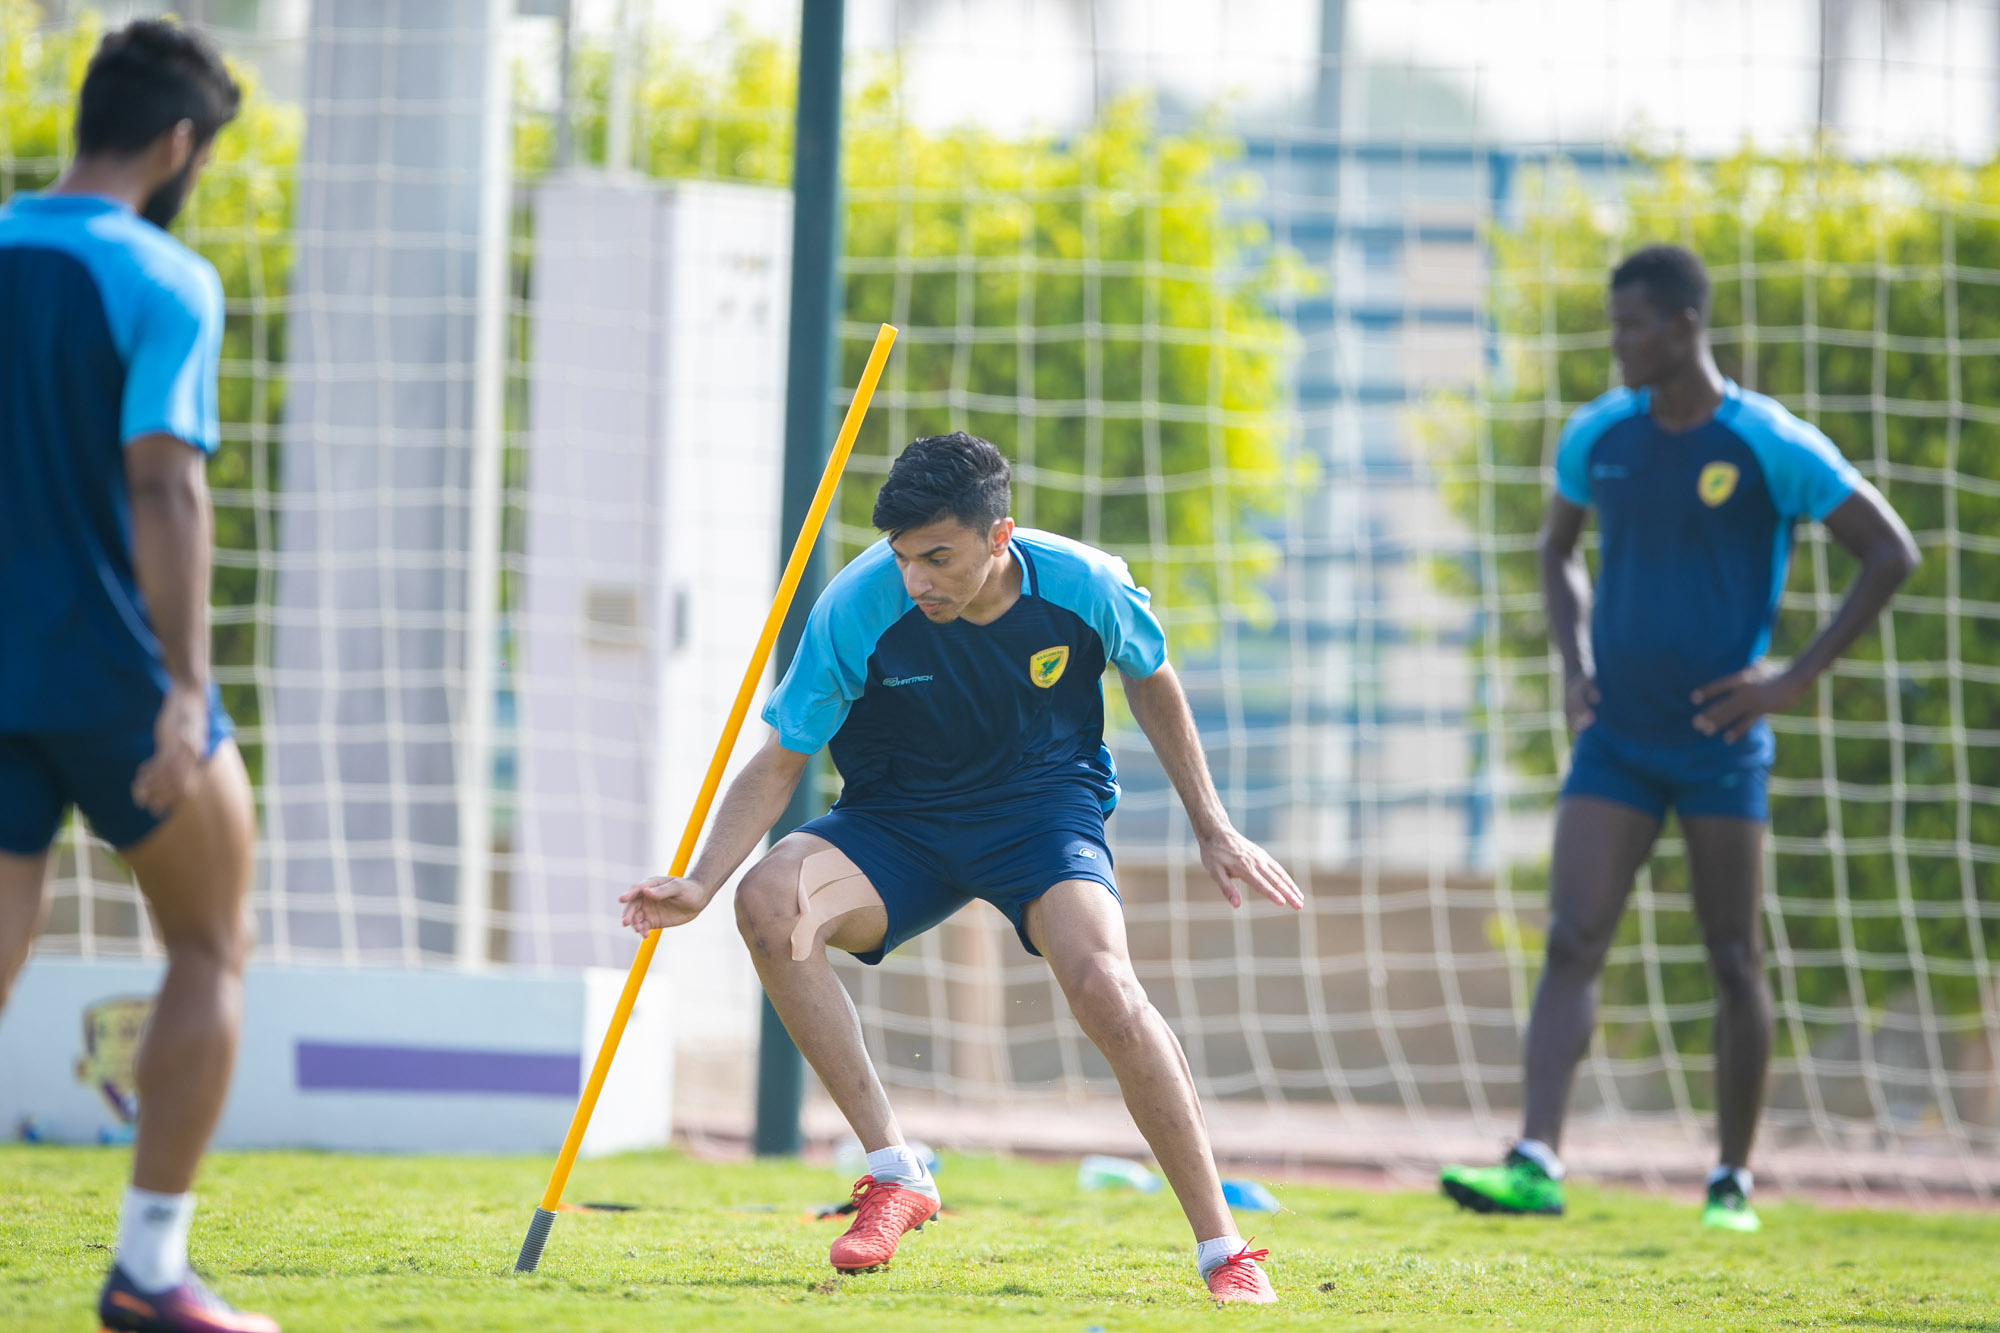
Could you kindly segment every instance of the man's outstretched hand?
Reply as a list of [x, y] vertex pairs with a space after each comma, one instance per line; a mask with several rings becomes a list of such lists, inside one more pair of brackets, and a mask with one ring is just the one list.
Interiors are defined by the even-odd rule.
[[1232, 828], [1225, 828], [1200, 840], [1201, 860], [1232, 907], [1241, 907], [1242, 897], [1237, 881], [1247, 884], [1275, 903], [1297, 910], [1303, 907], [1303, 893], [1280, 864], [1265, 851]]
[[626, 906], [620, 923], [643, 936], [654, 930], [684, 925], [700, 914], [714, 895], [707, 888], [691, 878], [654, 877], [640, 882], [620, 896], [619, 901]]

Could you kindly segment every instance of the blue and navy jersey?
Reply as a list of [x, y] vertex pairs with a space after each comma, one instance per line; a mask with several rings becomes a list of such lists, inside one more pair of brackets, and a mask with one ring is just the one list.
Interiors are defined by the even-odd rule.
[[[1556, 462], [1556, 489], [1569, 503], [1596, 509], [1601, 548], [1591, 627], [1599, 702], [1596, 718], [1612, 734], [1652, 745], [1731, 750], [1722, 736], [1704, 737], [1693, 729], [1695, 689], [1750, 665], [1765, 653], [1786, 576], [1797, 521], [1822, 519], [1849, 497], [1861, 479], [1827, 437], [1771, 399], [1728, 383], [1723, 402], [1709, 423], [1679, 434], [1663, 431], [1651, 418], [1649, 392], [1617, 389], [1576, 412], [1562, 432]], [[1769, 730], [1761, 724], [1733, 748], [1744, 760], [1769, 759]]]
[[0, 209], [0, 732], [86, 731], [153, 722], [168, 681], [134, 573], [123, 445], [143, 435], [166, 432], [209, 454], [218, 444], [217, 380], [223, 329], [223, 292], [212, 265], [119, 202], [90, 196], [21, 195]]
[[1116, 770], [1103, 738], [1102, 676], [1109, 663], [1135, 679], [1149, 676], [1167, 661], [1163, 631], [1122, 559], [1050, 533], [1017, 528], [1010, 549], [1023, 574], [1021, 596], [991, 624], [931, 623], [908, 597], [888, 541], [877, 541], [838, 574], [814, 606], [794, 661], [763, 713], [787, 750], [809, 754], [828, 744], [844, 783], [842, 807], [891, 808], [987, 805], [1039, 794], [1087, 790], [1108, 813], [1118, 797]]

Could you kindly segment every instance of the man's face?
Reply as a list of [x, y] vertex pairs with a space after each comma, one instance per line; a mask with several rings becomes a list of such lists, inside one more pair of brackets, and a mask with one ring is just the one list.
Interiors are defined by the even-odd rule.
[[931, 622], [942, 625], [958, 618], [1004, 567], [999, 557], [1004, 555], [1014, 527], [1012, 518], [1003, 518], [981, 532], [948, 515], [925, 526], [901, 531], [890, 540], [907, 593]]
[[1636, 389], [1658, 384], [1683, 369], [1694, 355], [1698, 328], [1693, 313], [1684, 310], [1667, 313], [1655, 305], [1643, 284], [1631, 283], [1613, 290], [1608, 304], [1613, 333], [1612, 349], [1626, 387]]

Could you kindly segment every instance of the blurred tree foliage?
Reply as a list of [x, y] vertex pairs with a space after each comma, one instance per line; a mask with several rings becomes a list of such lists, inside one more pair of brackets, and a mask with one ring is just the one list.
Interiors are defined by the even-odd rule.
[[[1265, 298], [1290, 272], [1238, 208], [1250, 178], [1230, 170], [1237, 146], [1220, 132], [1160, 133], [1139, 101], [1122, 102], [1073, 139], [1016, 141], [984, 133], [929, 134], [902, 121], [896, 69], [879, 66], [850, 95], [845, 144], [846, 327], [841, 385], [852, 385], [878, 321], [902, 327], [898, 356], [853, 466], [842, 509], [850, 545], [865, 536], [873, 489], [895, 447], [917, 434], [964, 428], [990, 436], [1018, 461], [1017, 512], [1025, 519], [1123, 552], [1189, 638], [1202, 639], [1223, 608], [1256, 619], [1268, 614], [1258, 587], [1277, 557], [1255, 520], [1280, 508], [1287, 483], [1283, 374], [1291, 343]], [[210, 471], [218, 517], [217, 652], [231, 712], [250, 729], [259, 717], [251, 674], [273, 531], [276, 431], [283, 402], [284, 317], [300, 112], [260, 96], [252, 73], [238, 67], [247, 100], [176, 231], [217, 265], [230, 301], [221, 387], [225, 443]], [[785, 44], [734, 24], [709, 48], [650, 40], [637, 81], [636, 166], [648, 176], [788, 184], [795, 55]], [[0, 0], [0, 198], [51, 183], [67, 156], [75, 90], [103, 25], [90, 11], [53, 27], [30, 0]], [[575, 161], [603, 161], [612, 64], [608, 47], [576, 52], [572, 124]], [[555, 139], [551, 117], [526, 113], [517, 119], [517, 169], [529, 185], [551, 164]], [[517, 284], [532, 284], [532, 217], [522, 212]]]
[[[261, 772], [261, 747], [254, 738], [260, 715], [254, 674], [262, 606], [272, 594], [267, 573], [272, 545], [274, 450], [283, 394], [284, 306], [291, 260], [291, 207], [300, 128], [299, 112], [262, 96], [251, 71], [232, 65], [245, 94], [241, 114], [219, 137], [211, 164], [174, 230], [217, 267], [228, 299], [220, 390], [223, 442], [209, 469], [217, 529], [214, 657], [228, 710], [247, 732], [245, 750], [254, 778]], [[70, 153], [75, 94], [103, 29], [99, 17], [85, 10], [68, 26], [43, 27], [43, 16], [29, 0], [0, 0], [0, 203], [17, 191], [40, 189], [53, 182]]]
[[[1128, 557], [1188, 642], [1209, 639], [1219, 616], [1269, 617], [1260, 585], [1278, 555], [1256, 520], [1279, 510], [1298, 473], [1287, 459], [1285, 370], [1292, 341], [1268, 300], [1277, 283], [1299, 281], [1296, 270], [1242, 214], [1250, 177], [1230, 169], [1239, 147], [1217, 130], [1162, 133], [1138, 99], [1113, 104], [1094, 126], [1067, 139], [1009, 139], [975, 130], [935, 135], [903, 119], [897, 70], [885, 65], [852, 82], [844, 126], [844, 292], [840, 392], [855, 383], [879, 322], [898, 324], [902, 337], [851, 467], [841, 507], [847, 551], [873, 536], [868, 520], [875, 486], [896, 450], [913, 437], [963, 428], [992, 439], [1016, 462], [1016, 514], [1024, 521], [1101, 544]], [[789, 47], [734, 26], [706, 56], [663, 40], [650, 44], [637, 84], [636, 163], [647, 175], [787, 184], [796, 58]], [[595, 47], [578, 52], [572, 126], [578, 160], [603, 160], [612, 54]], [[531, 176], [551, 163], [555, 132], [546, 119], [523, 122], [516, 159]]]
[[[1559, 669], [1547, 645], [1534, 549], [1558, 433], [1567, 415], [1612, 385], [1604, 286], [1618, 255], [1656, 239], [1687, 244], [1705, 258], [1715, 283], [1711, 337], [1724, 372], [1817, 423], [1905, 517], [1924, 550], [1924, 564], [1889, 612], [1798, 711], [1781, 719], [1772, 806], [1776, 853], [1767, 937], [1780, 968], [1781, 1043], [1814, 1042], [1858, 1008], [1876, 1022], [1887, 1004], [1930, 1004], [1971, 1032], [2000, 939], [2000, 493], [2000, 162], [1977, 169], [1911, 162], [1863, 165], [1747, 152], [1720, 162], [1646, 162], [1611, 208], [1563, 175], [1527, 182], [1525, 220], [1493, 233], [1491, 308], [1501, 359], [1476, 403], [1443, 404], [1425, 413], [1453, 509], [1474, 531], [1482, 556], [1442, 571], [1455, 590], [1480, 598], [1491, 620], [1475, 658], [1516, 772], [1552, 776], [1562, 746]], [[1659, 1049], [1658, 1004], [1698, 1006], [1711, 995], [1680, 859], [1655, 859], [1652, 885], [1674, 908], [1651, 921], [1658, 975], [1646, 977], [1638, 913], [1629, 914], [1605, 985], [1609, 1005], [1654, 1006], [1607, 1030], [1614, 1049], [1639, 1055]], [[1856, 563], [1816, 529], [1801, 528], [1772, 651], [1780, 658], [1802, 647], [1851, 580]], [[1681, 1051], [1708, 1052], [1707, 1018], [1672, 1023]]]

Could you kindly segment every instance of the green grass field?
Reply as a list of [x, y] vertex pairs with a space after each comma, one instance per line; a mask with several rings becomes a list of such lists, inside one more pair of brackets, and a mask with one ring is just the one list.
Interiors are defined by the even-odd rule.
[[[2000, 1215], [1842, 1211], [1767, 1202], [1764, 1233], [1745, 1238], [1700, 1231], [1692, 1202], [1576, 1187], [1565, 1219], [1490, 1218], [1461, 1214], [1440, 1197], [1291, 1186], [1278, 1190], [1289, 1211], [1242, 1220], [1273, 1252], [1269, 1270], [1284, 1303], [1275, 1309], [1213, 1309], [1198, 1294], [1187, 1237], [1171, 1198], [1079, 1194], [1068, 1166], [951, 1156], [938, 1174], [949, 1212], [881, 1273], [837, 1279], [825, 1251], [841, 1224], [808, 1220], [807, 1208], [845, 1195], [829, 1168], [787, 1164], [715, 1165], [663, 1153], [587, 1162], [577, 1168], [570, 1198], [638, 1204], [632, 1213], [564, 1213], [536, 1276], [513, 1277], [510, 1266], [549, 1163], [526, 1159], [424, 1159], [240, 1153], [216, 1155], [205, 1168], [193, 1258], [235, 1302], [276, 1315], [291, 1333], [315, 1330], [1027, 1329], [1114, 1333], [1250, 1325], [1268, 1329], [2000, 1329]], [[0, 1146], [0, 1329], [83, 1329], [108, 1258], [127, 1155], [117, 1150]]]

